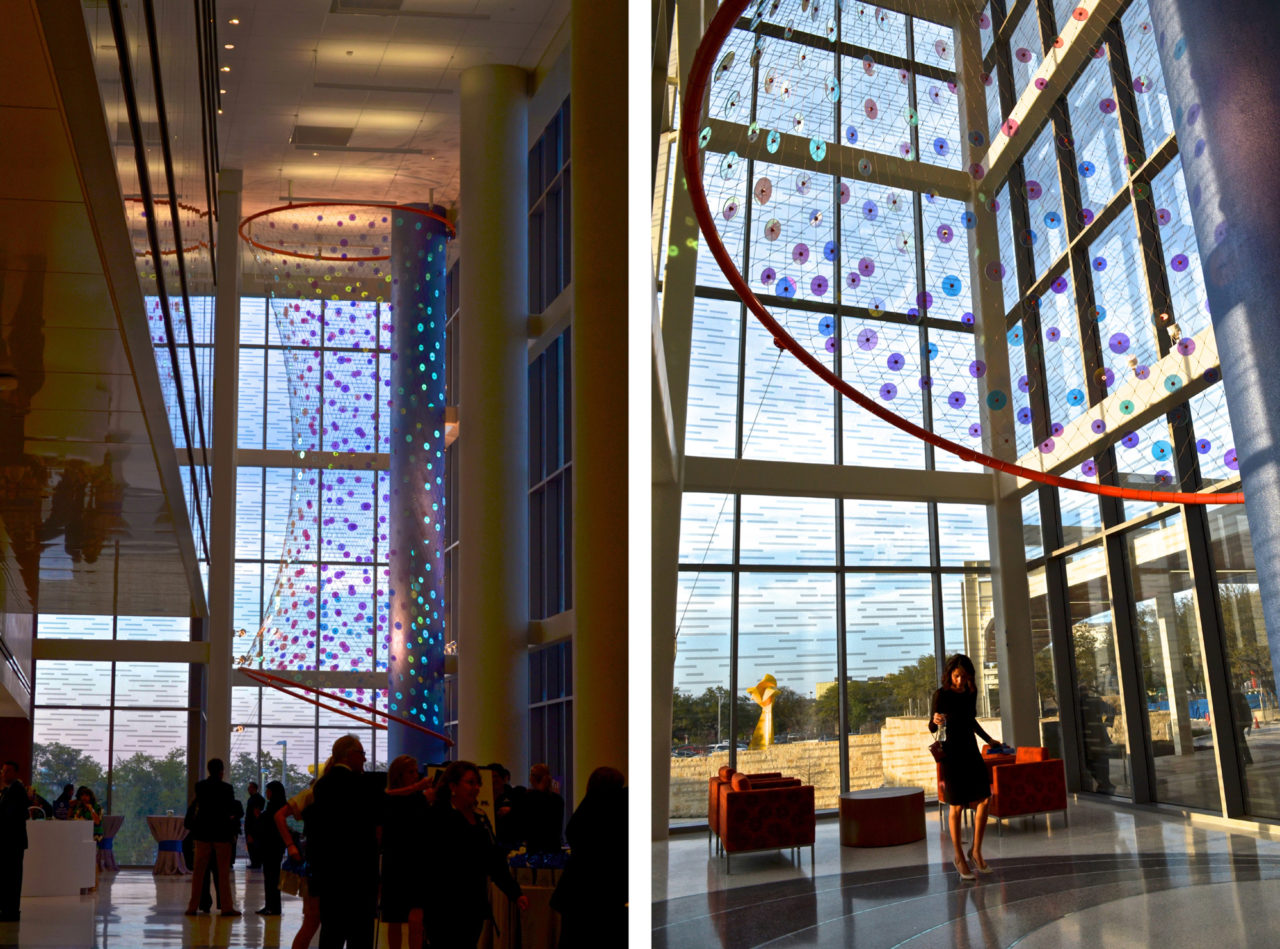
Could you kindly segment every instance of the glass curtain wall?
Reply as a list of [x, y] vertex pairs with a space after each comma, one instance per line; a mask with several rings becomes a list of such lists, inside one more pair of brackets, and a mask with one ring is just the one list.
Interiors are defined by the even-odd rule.
[[[1047, 716], [1046, 695], [1053, 695], [1055, 734], [1080, 789], [1224, 812], [1219, 780], [1243, 791], [1246, 814], [1280, 817], [1280, 780], [1266, 764], [1278, 758], [1266, 735], [1276, 718], [1271, 666], [1243, 508], [1162, 507], [1146, 501], [1113, 501], [1063, 489], [1041, 489], [1025, 495], [1023, 513], [1042, 713]], [[1155, 34], [1146, 0], [1124, 4], [1005, 182], [1001, 256], [1010, 273], [1005, 296], [1014, 376], [1026, 372], [1019, 396], [1028, 432], [1022, 452], [1107, 398], [1108, 386], [1138, 377], [1170, 351], [1189, 355], [1211, 326], [1191, 214], [1198, 197], [1186, 193], [1173, 117], [1163, 87]], [[1238, 489], [1239, 480], [1219, 370], [1216, 366], [1197, 379], [1170, 378], [1162, 413], [1117, 431], [1067, 476], [1153, 490]], [[1073, 5], [1037, 0], [1028, 5], [991, 0], [982, 25], [986, 69], [994, 78], [992, 129], [996, 129], [1028, 87], [1033, 69], [1048, 52], [1073, 13]], [[1227, 696], [1231, 720], [1214, 727], [1209, 704], [1214, 693]]]
[[[669, 814], [674, 822], [706, 819], [708, 777], [729, 761], [745, 772], [781, 770], [815, 786], [818, 808], [834, 808], [841, 790], [896, 784], [936, 785], [922, 736], [942, 654], [967, 649], [981, 668], [984, 716], [1000, 715], [985, 510], [983, 506], [799, 496], [779, 478], [777, 494], [687, 492], [682, 503]], [[887, 187], [862, 173], [844, 178], [814, 174], [781, 160], [743, 162], [746, 175], [707, 177], [708, 196], [724, 242], [766, 306], [832, 369], [906, 418], [954, 437], [956, 407], [976, 401], [971, 314], [957, 274], [968, 274], [965, 205], [926, 188]], [[950, 27], [853, 4], [819, 23], [790, 5], [752, 32], [744, 20], [727, 41], [754, 89], [712, 100], [712, 117], [742, 126], [824, 137], [835, 145], [958, 171], [960, 134]], [[688, 456], [977, 471], [852, 405], [773, 343], [741, 305], [703, 244], [697, 262], [685, 451]], [[829, 90], [823, 107], [795, 108], [788, 90], [826, 75]], [[774, 745], [763, 751], [750, 747], [768, 695]], [[782, 235], [799, 278], [783, 275], [767, 257]], [[768, 40], [760, 56], [751, 58], [757, 34]], [[963, 440], [980, 437], [964, 422]], [[708, 165], [729, 157], [708, 152]]]
[[[1080, 789], [1235, 814], [1232, 789], [1242, 792], [1245, 814], [1280, 818], [1280, 752], [1267, 737], [1279, 718], [1244, 509], [1165, 506], [1045, 487], [1026, 491], [1022, 504], [1042, 740], [1069, 762], [1069, 781]], [[861, 500], [746, 495], [728, 484], [715, 493], [685, 493], [682, 516], [671, 774], [671, 819], [704, 817], [706, 777], [728, 760], [745, 770], [772, 770], [745, 748], [761, 711], [747, 692], [767, 674], [775, 676], [774, 735], [848, 739], [849, 786], [857, 786], [856, 739], [875, 726], [859, 691], [964, 645], [985, 671], [994, 658], [980, 637], [990, 607], [986, 551], [947, 551], [945, 538], [985, 535], [985, 512], [939, 529], [947, 507], [926, 499], [879, 509]], [[1039, 129], [1023, 129], [1024, 149], [1003, 181], [989, 183], [1000, 247], [986, 248], [1003, 291], [1019, 456], [1034, 451], [1090, 415], [1127, 379], [1145, 380], [1156, 362], [1212, 344], [1202, 270], [1175, 129], [1184, 127], [1168, 106], [1147, 1], [1123, 4]], [[947, 359], [974, 352], [964, 266], [970, 214], [938, 195], [875, 185], [874, 161], [848, 181], [803, 171], [777, 156], [739, 158], [716, 125], [705, 155], [707, 195], [725, 246], [765, 306], [836, 374], [869, 391], [858, 352], [876, 354], [897, 376], [877, 380], [880, 400], [904, 417], [963, 443], [949, 410], [975, 398], [965, 384], [944, 384]], [[946, 28], [862, 4], [835, 9], [825, 34], [786, 4], [777, 22], [736, 29], [719, 56], [734, 52], [743, 80], [713, 85], [709, 118], [741, 127], [741, 143], [773, 129], [916, 162], [958, 168], [960, 126]], [[963, 469], [902, 432], [856, 411], [760, 333], [703, 245], [697, 263], [685, 447], [687, 457], [770, 461], [781, 457], [824, 464]], [[1219, 367], [1193, 377], [1169, 376], [1158, 412], [1104, 433], [1062, 475], [1149, 490], [1237, 490], [1239, 477]], [[1073, 3], [991, 1], [979, 18], [989, 138], [997, 135], [1073, 15]], [[808, 777], [827, 800], [845, 784], [835, 754], [829, 767], [789, 761], [782, 769]], [[830, 108], [800, 112], [781, 99], [825, 74]], [[889, 630], [876, 625], [875, 597], [890, 596], [896, 610]], [[802, 280], [773, 265], [774, 242], [786, 244]], [[824, 699], [844, 689], [845, 714], [822, 712]], [[998, 715], [999, 690], [983, 684], [984, 711]], [[913, 712], [910, 690], [895, 692], [894, 715]], [[813, 228], [798, 248], [788, 230], [796, 222]], [[894, 535], [892, 554], [876, 549], [877, 531]], [[881, 120], [906, 115], [895, 129]]]

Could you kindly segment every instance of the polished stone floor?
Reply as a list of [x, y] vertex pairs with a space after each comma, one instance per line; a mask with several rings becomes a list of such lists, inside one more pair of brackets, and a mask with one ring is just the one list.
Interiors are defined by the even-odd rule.
[[836, 822], [820, 821], [813, 872], [807, 851], [794, 864], [785, 852], [735, 856], [732, 875], [725, 875], [723, 859], [709, 856], [706, 834], [676, 837], [653, 847], [653, 946], [657, 949], [788, 947], [1011, 947], [1030, 949], [1076, 945], [1114, 947], [1280, 947], [1280, 834], [1266, 827], [1253, 831], [1175, 812], [1113, 805], [1087, 796], [1071, 802], [1068, 828], [1061, 817], [1009, 821], [1000, 836], [991, 827], [983, 849], [994, 873], [962, 882], [950, 864], [951, 846], [934, 807], [929, 809], [926, 840], [905, 846], [871, 849], [840, 848]]
[[239, 864], [233, 878], [237, 906], [245, 915], [238, 918], [211, 916], [186, 917], [184, 913], [190, 888], [190, 876], [154, 877], [149, 870], [128, 870], [101, 874], [96, 892], [77, 897], [24, 898], [20, 923], [0, 923], [0, 949], [12, 947], [126, 949], [148, 947], [289, 947], [301, 923], [302, 901], [290, 895], [282, 895], [282, 917], [259, 917], [252, 912], [262, 906], [262, 875]]

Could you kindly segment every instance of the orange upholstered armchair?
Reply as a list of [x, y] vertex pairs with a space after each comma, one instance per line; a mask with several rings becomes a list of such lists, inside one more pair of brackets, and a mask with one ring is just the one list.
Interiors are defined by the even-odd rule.
[[[721, 788], [728, 788], [733, 776], [737, 772], [726, 764], [720, 768], [717, 774], [711, 776], [709, 781], [708, 816], [709, 848], [712, 847], [712, 838], [718, 838], [720, 833], [719, 814], [720, 792]], [[781, 772], [769, 772], [746, 775], [750, 779], [767, 779], [782, 778]]]
[[753, 779], [738, 773], [732, 779], [729, 787], [721, 789], [719, 802], [720, 838], [726, 857], [726, 873], [731, 872], [731, 854], [742, 852], [810, 847], [812, 868], [816, 824], [814, 787], [800, 784], [798, 779]]
[[992, 788], [989, 816], [997, 820], [998, 830], [1002, 830], [1002, 820], [1008, 817], [1047, 814], [1062, 811], [1065, 826], [1067, 819], [1067, 800], [1064, 761], [1051, 758], [1044, 747], [1018, 747], [1015, 762], [998, 764], [991, 768]]

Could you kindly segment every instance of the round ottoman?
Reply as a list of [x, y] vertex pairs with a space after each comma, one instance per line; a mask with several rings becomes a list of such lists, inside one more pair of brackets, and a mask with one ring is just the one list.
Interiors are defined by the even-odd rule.
[[839, 829], [841, 846], [874, 847], [899, 845], [920, 840], [925, 837], [924, 789], [917, 787], [885, 787], [874, 789], [842, 793], [839, 802]]

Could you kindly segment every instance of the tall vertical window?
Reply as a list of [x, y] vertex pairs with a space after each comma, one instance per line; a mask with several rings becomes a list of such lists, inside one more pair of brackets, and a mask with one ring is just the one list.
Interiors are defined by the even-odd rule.
[[[344, 698], [385, 709], [385, 672], [387, 664], [387, 479], [390, 319], [382, 303], [246, 297], [241, 302], [240, 398], [238, 421], [237, 521], [234, 658], [253, 668], [320, 675]], [[305, 785], [338, 736], [349, 731], [363, 738], [371, 763], [385, 760], [385, 733], [268, 688], [238, 684], [233, 692], [232, 776], [284, 777], [287, 789]]]
[[[180, 814], [186, 810], [189, 726], [200, 710], [192, 705], [189, 664], [173, 662], [110, 662], [42, 659], [37, 662], [33, 708], [32, 783], [38, 793], [52, 802], [67, 784], [89, 787], [106, 813], [125, 817], [113, 843], [116, 856], [121, 865], [153, 865], [157, 846], [148, 829], [145, 817], [170, 811]], [[190, 621], [184, 617], [73, 616], [41, 614], [36, 624], [39, 638], [147, 641], [183, 641], [190, 638]]]

